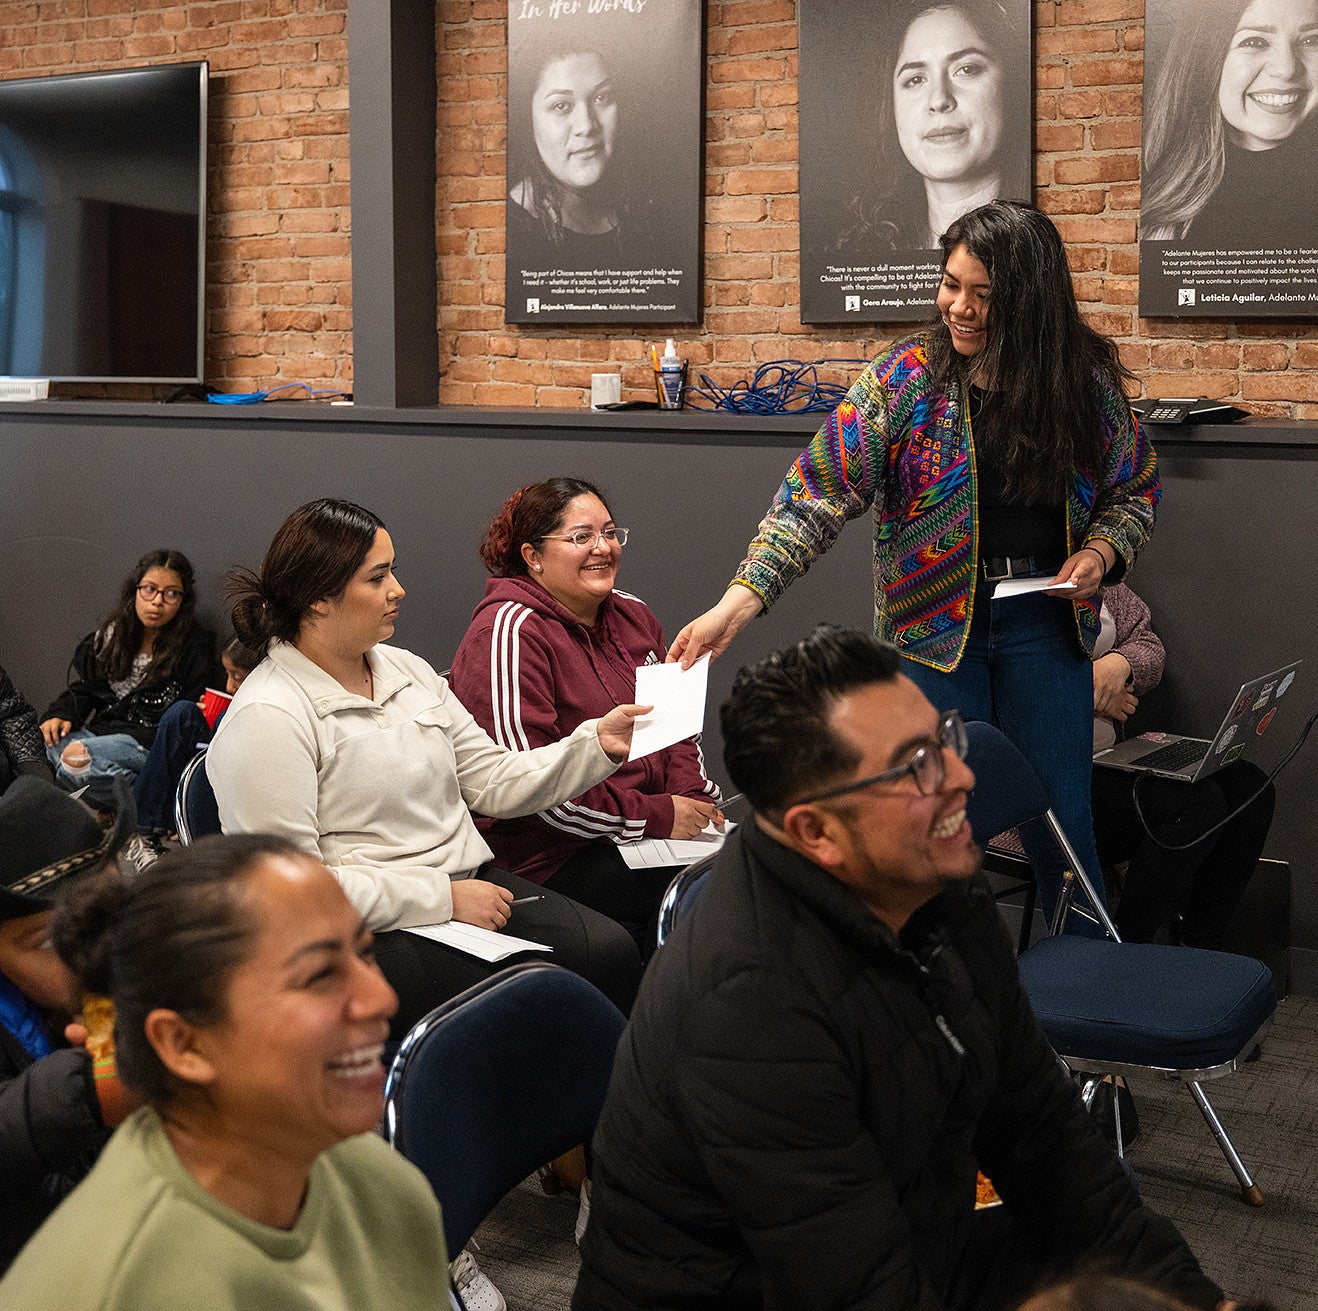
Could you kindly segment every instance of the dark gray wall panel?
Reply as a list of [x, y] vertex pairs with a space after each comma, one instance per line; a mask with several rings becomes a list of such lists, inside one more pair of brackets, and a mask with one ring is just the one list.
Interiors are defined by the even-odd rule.
[[[38, 708], [60, 685], [75, 641], [95, 623], [131, 562], [149, 547], [168, 543], [187, 551], [198, 568], [204, 612], [217, 628], [225, 627], [218, 580], [233, 563], [256, 564], [283, 515], [306, 498], [348, 496], [381, 513], [394, 534], [406, 598], [396, 640], [441, 666], [447, 664], [485, 580], [475, 549], [491, 513], [514, 485], [560, 472], [598, 479], [636, 536], [627, 549], [621, 583], [649, 601], [670, 633], [717, 598], [812, 420], [802, 417], [751, 424], [690, 414], [672, 416], [508, 413], [313, 411], [303, 420], [268, 405], [245, 414], [207, 408], [49, 405], [0, 410], [4, 568], [0, 575], [0, 659]], [[1142, 722], [1207, 734], [1236, 684], [1298, 656], [1309, 658], [1264, 749], [1274, 761], [1318, 703], [1318, 669], [1313, 635], [1318, 589], [1312, 533], [1318, 499], [1318, 446], [1302, 428], [1270, 431], [1235, 430], [1214, 447], [1180, 438], [1162, 443], [1166, 494], [1157, 531], [1132, 580], [1151, 604], [1170, 655], [1167, 681], [1140, 711]], [[866, 520], [850, 525], [836, 548], [712, 669], [711, 702], [716, 707], [740, 663], [797, 638], [820, 618], [864, 627], [870, 623], [870, 539]], [[1318, 794], [1318, 737], [1285, 773], [1269, 853], [1294, 865], [1294, 945], [1318, 949], [1318, 899], [1312, 798]], [[722, 775], [713, 710], [706, 745], [715, 774]]]

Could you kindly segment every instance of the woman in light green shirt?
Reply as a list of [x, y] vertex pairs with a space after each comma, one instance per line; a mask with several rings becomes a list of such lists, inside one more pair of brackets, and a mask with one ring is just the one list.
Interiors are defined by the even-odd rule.
[[70, 895], [56, 920], [55, 944], [86, 989], [114, 1000], [117, 1074], [146, 1103], [119, 1128], [93, 1171], [46, 1223], [0, 1283], [0, 1303], [9, 1311], [189, 1307], [188, 1311], [446, 1307], [447, 1259], [438, 1205], [423, 1177], [372, 1133], [380, 1117], [385, 1072], [380, 1058], [397, 999], [374, 963], [371, 934], [324, 865], [280, 839], [254, 835], [210, 838], [159, 861], [129, 881], [110, 868]]

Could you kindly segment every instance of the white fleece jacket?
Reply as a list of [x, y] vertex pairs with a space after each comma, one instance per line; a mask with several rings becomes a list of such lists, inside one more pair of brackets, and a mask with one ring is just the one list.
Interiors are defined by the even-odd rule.
[[374, 701], [348, 691], [290, 644], [272, 642], [268, 656], [243, 682], [209, 746], [206, 765], [225, 832], [268, 832], [282, 835], [325, 862], [373, 931], [448, 921], [453, 911], [449, 879], [471, 877], [492, 855], [471, 819], [471, 809], [496, 818], [528, 815], [573, 797], [606, 778], [617, 768], [600, 747], [592, 719], [562, 741], [530, 751], [510, 751], [492, 741], [455, 697], [442, 676], [417, 655], [381, 643], [367, 653], [374, 681]]

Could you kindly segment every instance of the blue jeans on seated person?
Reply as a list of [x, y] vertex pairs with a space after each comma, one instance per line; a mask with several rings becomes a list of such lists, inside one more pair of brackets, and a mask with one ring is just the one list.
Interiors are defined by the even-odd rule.
[[[129, 734], [96, 735], [91, 729], [81, 728], [72, 731], [55, 745], [46, 747], [47, 756], [56, 772], [56, 781], [61, 788], [71, 792], [86, 787], [83, 799], [89, 804], [106, 807], [113, 805], [113, 779], [117, 776], [127, 776], [131, 782], [136, 778], [147, 758], [147, 749]], [[62, 753], [72, 742], [84, 742], [92, 758], [88, 772], [79, 774], [71, 772], [62, 762]]]
[[162, 836], [175, 830], [175, 796], [182, 773], [201, 745], [209, 743], [214, 733], [199, 708], [194, 702], [179, 700], [167, 709], [158, 726], [155, 738], [134, 786], [138, 832]]
[[[947, 673], [904, 659], [902, 668], [939, 710], [958, 709], [963, 719], [993, 723], [1016, 745], [1038, 774], [1055, 814], [1101, 898], [1106, 894], [1095, 844], [1091, 804], [1093, 688], [1091, 663], [1079, 643], [1072, 604], [1059, 598], [1034, 593], [992, 602], [993, 584], [979, 579], [967, 643], [957, 670]], [[1062, 889], [1065, 861], [1041, 823], [1024, 826], [1019, 835], [1035, 874], [1044, 911], [1050, 922]], [[1104, 931], [1074, 913], [1067, 920], [1067, 931], [1101, 937]], [[1086, 898], [1077, 886], [1075, 904], [1087, 908]]]

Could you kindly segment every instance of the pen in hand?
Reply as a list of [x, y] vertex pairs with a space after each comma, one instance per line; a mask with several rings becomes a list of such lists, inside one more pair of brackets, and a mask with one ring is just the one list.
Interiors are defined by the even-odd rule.
[[517, 906], [544, 900], [543, 894], [542, 895], [530, 896], [520, 898], [516, 898], [511, 902], [511, 906]]

